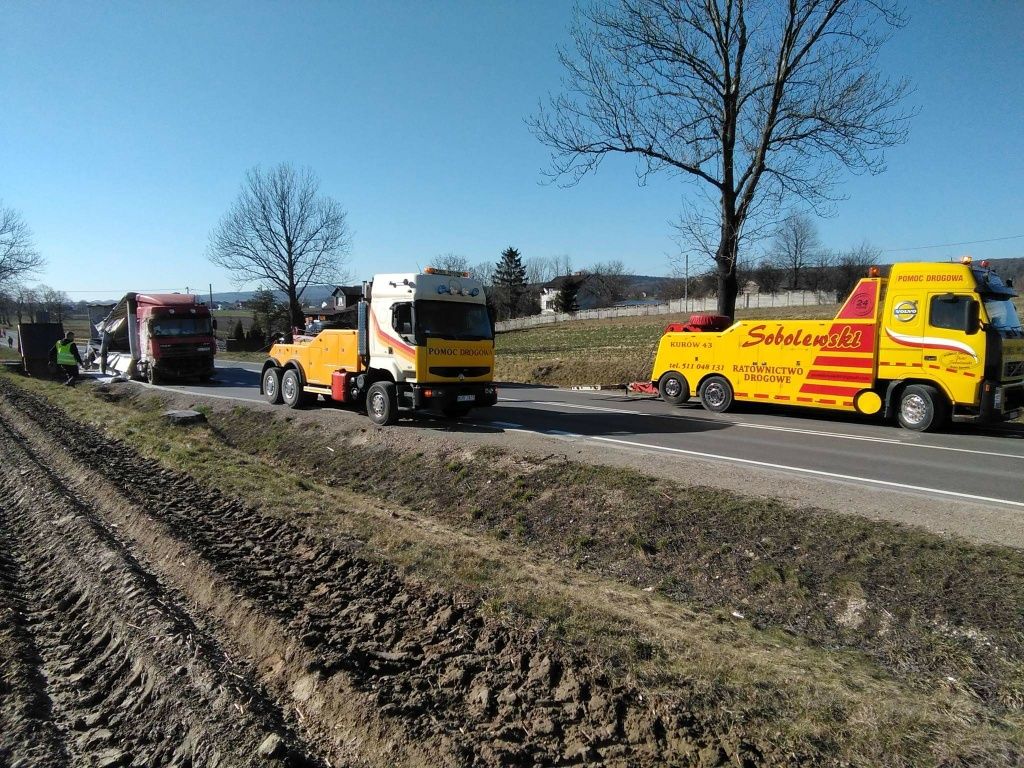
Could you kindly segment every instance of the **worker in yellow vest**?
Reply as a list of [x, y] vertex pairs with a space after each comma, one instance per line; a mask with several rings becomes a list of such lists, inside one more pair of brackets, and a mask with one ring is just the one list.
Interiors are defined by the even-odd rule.
[[73, 332], [68, 331], [63, 339], [55, 343], [52, 354], [58, 367], [65, 375], [65, 385], [73, 386], [78, 378], [78, 367], [82, 362], [79, 350], [75, 344]]

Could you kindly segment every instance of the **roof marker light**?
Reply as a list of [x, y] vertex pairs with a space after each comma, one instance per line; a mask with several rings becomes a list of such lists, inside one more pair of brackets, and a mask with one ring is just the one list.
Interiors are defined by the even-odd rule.
[[969, 255], [965, 255], [961, 257], [961, 263], [966, 265], [970, 265], [972, 262], [972, 257]]

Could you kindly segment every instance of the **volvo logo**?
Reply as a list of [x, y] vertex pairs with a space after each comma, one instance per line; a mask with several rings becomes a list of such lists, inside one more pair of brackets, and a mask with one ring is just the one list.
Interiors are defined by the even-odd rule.
[[901, 322], [908, 322], [914, 319], [917, 314], [917, 301], [907, 300], [899, 303], [893, 308], [893, 314], [896, 319]]

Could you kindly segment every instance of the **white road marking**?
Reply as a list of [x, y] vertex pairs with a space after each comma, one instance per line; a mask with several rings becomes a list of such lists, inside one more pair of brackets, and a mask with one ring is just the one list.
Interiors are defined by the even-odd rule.
[[958, 452], [993, 457], [997, 457], [1024, 460], [1024, 455], [1011, 454], [962, 448], [950, 446], [940, 446], [888, 438], [854, 435], [788, 427], [747, 423], [735, 423], [734, 426], [757, 429], [780, 431], [855, 440], [894, 444], [909, 447]]
[[664, 451], [681, 454], [788, 471], [809, 474], [831, 478], [879, 485], [901, 489], [931, 493], [978, 501], [998, 503], [1024, 508], [1024, 502], [982, 496], [940, 489], [856, 476], [772, 463], [676, 448], [653, 445], [619, 439], [594, 436], [589, 439], [651, 450]]
[[[790, 427], [727, 421], [731, 426], [744, 428], [786, 432], [842, 439], [899, 445], [904, 447], [947, 451], [991, 457], [1009, 458], [1024, 461], [1024, 455], [1013, 454], [948, 446], [941, 446], [883, 437], [866, 436]], [[601, 406], [574, 404], [555, 401], [515, 400], [508, 398], [499, 398], [516, 402], [620, 414], [635, 416], [650, 416], [677, 420], [706, 422], [711, 420], [698, 417], [690, 417], [678, 414], [653, 414], [639, 411]]]
[[562, 439], [575, 438], [609, 443], [615, 446], [623, 446], [653, 451], [660, 451], [734, 463], [750, 465], [829, 478], [890, 487], [902, 490], [929, 493], [975, 501], [1003, 504], [1024, 509], [1024, 502], [977, 495], [940, 489], [811, 469], [709, 453], [649, 444], [607, 437], [577, 435], [570, 433], [519, 428], [510, 431], [547, 435]]

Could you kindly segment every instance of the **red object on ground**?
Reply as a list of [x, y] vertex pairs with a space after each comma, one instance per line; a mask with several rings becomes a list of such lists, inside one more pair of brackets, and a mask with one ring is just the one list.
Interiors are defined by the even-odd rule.
[[636, 382], [627, 383], [627, 391], [645, 394], [651, 394], [653, 395], [658, 393], [656, 386], [648, 381], [640, 381]]

